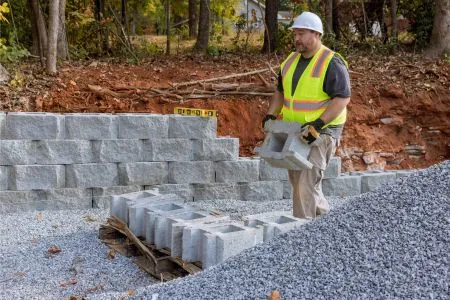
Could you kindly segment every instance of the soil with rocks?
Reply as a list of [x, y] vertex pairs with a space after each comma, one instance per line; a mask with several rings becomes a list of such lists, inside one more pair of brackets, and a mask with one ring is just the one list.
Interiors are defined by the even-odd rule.
[[[0, 86], [0, 109], [7, 111], [39, 111], [65, 113], [70, 112], [95, 112], [110, 113], [133, 112], [170, 114], [176, 106], [210, 109], [219, 111], [218, 126], [218, 135], [238, 137], [240, 141], [240, 156], [253, 156], [255, 147], [263, 141], [264, 135], [260, 123], [268, 108], [270, 97], [238, 95], [213, 97], [203, 99], [185, 100], [160, 95], [152, 96], [145, 92], [152, 88], [168, 88], [175, 83], [212, 78], [267, 68], [267, 58], [262, 56], [234, 56], [228, 55], [212, 58], [185, 55], [170, 58], [162, 57], [137, 65], [121, 64], [98, 61], [64, 63], [57, 77], [49, 77], [42, 73], [37, 65], [28, 63], [21, 66], [8, 86]], [[343, 158], [343, 171], [373, 169], [400, 169], [423, 168], [450, 158], [450, 64], [445, 61], [428, 61], [418, 56], [404, 53], [394, 56], [348, 56], [352, 85], [352, 96], [345, 130], [337, 155]], [[262, 73], [264, 80], [255, 75], [220, 81], [216, 83], [254, 83], [262, 85], [266, 82], [275, 85], [277, 76], [271, 72]], [[88, 85], [95, 85], [115, 92], [127, 89], [127, 93], [101, 94], [93, 92]], [[278, 64], [272, 60], [272, 65]]]

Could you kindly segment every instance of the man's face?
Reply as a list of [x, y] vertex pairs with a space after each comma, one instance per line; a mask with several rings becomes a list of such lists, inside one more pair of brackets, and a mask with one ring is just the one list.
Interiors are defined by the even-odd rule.
[[294, 42], [297, 52], [301, 53], [308, 53], [315, 49], [316, 42], [319, 38], [319, 34], [313, 31], [306, 29], [293, 29], [294, 38]]

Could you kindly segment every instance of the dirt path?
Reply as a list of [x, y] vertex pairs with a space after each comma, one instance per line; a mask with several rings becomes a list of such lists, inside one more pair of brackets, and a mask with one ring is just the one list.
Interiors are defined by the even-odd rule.
[[[347, 57], [350, 63], [353, 90], [345, 132], [337, 154], [342, 157], [344, 170], [423, 168], [450, 157], [450, 64], [445, 62], [425, 62], [414, 56], [403, 55], [395, 57]], [[149, 96], [145, 89], [153, 87], [167, 87], [172, 83], [209, 78], [244, 72], [267, 67], [263, 57], [227, 57], [212, 59], [193, 58], [185, 56], [168, 59], [161, 58], [152, 62], [139, 65], [128, 65], [97, 62], [68, 64], [62, 67], [58, 78], [48, 79], [31, 69], [24, 72], [32, 79], [13, 104], [3, 104], [3, 110], [62, 112], [123, 112], [172, 113], [175, 106], [215, 109], [219, 111], [218, 132], [220, 136], [231, 136], [240, 138], [240, 155], [245, 156], [254, 155], [253, 149], [265, 137], [259, 125], [269, 105], [269, 97], [241, 96], [230, 96], [219, 98], [181, 101], [171, 98]], [[88, 84], [101, 86], [113, 90], [122, 89], [126, 86], [138, 88], [127, 91], [127, 95], [118, 97], [97, 95], [88, 89]], [[235, 83], [262, 83], [260, 78], [256, 75], [227, 81]], [[275, 83], [276, 77], [268, 71], [264, 76], [267, 81]], [[12, 93], [4, 88], [3, 94]]]

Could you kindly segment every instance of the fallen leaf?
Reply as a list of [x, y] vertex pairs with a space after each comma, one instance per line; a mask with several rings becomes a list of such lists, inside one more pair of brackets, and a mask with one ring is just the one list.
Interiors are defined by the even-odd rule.
[[38, 221], [42, 221], [44, 219], [44, 215], [42, 213], [38, 213], [36, 217], [36, 218]]
[[19, 277], [24, 277], [28, 274], [24, 272], [17, 272], [13, 274], [16, 276]]
[[75, 81], [71, 80], [69, 83], [74, 86], [76, 86], [77, 85]]
[[281, 299], [280, 292], [277, 290], [273, 290], [275, 291], [272, 291], [268, 298], [268, 300], [279, 300]]
[[48, 253], [51, 254], [56, 254], [61, 252], [62, 251], [60, 247], [56, 245], [52, 245], [54, 246], [50, 246], [48, 249]]
[[87, 214], [88, 215], [84, 215], [83, 218], [85, 221], [89, 222], [93, 222], [97, 221], [97, 217]]
[[116, 250], [114, 249], [110, 249], [108, 252], [108, 256], [107, 254], [108, 259], [112, 260], [113, 259], [114, 259], [116, 254]]

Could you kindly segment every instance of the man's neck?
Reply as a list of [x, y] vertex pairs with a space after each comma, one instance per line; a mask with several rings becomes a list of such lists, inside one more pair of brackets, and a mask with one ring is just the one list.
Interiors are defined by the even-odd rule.
[[303, 53], [301, 54], [303, 58], [310, 58], [314, 56], [319, 50], [320, 49], [322, 44], [321, 43], [320, 41], [319, 41], [314, 49], [315, 50], [310, 51], [307, 53]]

